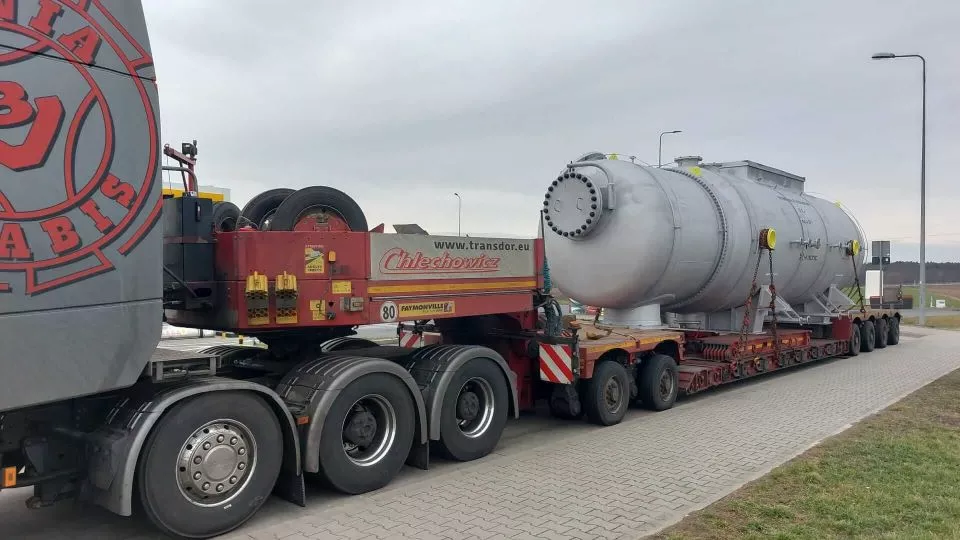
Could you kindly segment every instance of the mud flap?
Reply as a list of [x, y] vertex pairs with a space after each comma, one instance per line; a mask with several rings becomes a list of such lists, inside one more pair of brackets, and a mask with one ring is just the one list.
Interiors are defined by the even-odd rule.
[[423, 470], [429, 470], [430, 452], [430, 443], [422, 443], [415, 441], [412, 449], [406, 461], [406, 464]]
[[289, 471], [282, 468], [280, 474], [274, 487], [273, 494], [282, 499], [298, 505], [302, 507], [306, 506], [305, 484], [304, 475], [293, 471]]

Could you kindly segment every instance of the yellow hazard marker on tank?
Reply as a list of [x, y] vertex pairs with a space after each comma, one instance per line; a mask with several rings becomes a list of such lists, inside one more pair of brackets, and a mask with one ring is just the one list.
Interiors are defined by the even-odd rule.
[[847, 251], [847, 255], [855, 256], [859, 255], [861, 248], [860, 242], [857, 240], [852, 240], [848, 242]]
[[775, 229], [771, 228], [764, 228], [766, 229], [761, 229], [760, 234], [759, 242], [761, 248], [770, 250], [774, 250], [776, 246], [776, 233]]

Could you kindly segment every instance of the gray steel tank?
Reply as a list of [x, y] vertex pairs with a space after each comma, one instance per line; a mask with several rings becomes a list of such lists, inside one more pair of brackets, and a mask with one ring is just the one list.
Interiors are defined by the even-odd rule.
[[[774, 228], [777, 240], [773, 258], [777, 294], [792, 305], [802, 305], [835, 285], [840, 288], [853, 282], [853, 264], [848, 249], [853, 241], [863, 246], [864, 236], [854, 219], [837, 204], [803, 193], [804, 178], [750, 161], [704, 164], [698, 156], [677, 159], [677, 168], [654, 168], [591, 153], [570, 164], [547, 188], [541, 215], [545, 248], [553, 283], [568, 296], [586, 304], [604, 308], [605, 319], [613, 324], [646, 325], [653, 316], [658, 324], [661, 311], [681, 314], [710, 313], [733, 309], [743, 304], [751, 285], [759, 254], [758, 241], [761, 229]], [[769, 264], [764, 253], [757, 284], [769, 284]], [[864, 252], [856, 255], [858, 268], [863, 262]]]

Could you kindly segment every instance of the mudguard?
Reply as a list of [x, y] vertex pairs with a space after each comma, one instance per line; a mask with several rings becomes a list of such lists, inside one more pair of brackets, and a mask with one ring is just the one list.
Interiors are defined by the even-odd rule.
[[312, 473], [319, 472], [319, 446], [325, 418], [327, 413], [342, 390], [352, 382], [365, 375], [376, 373], [392, 374], [405, 383], [414, 401], [417, 412], [415, 442], [417, 447], [414, 452], [420, 454], [426, 451], [428, 442], [426, 411], [421, 393], [413, 377], [401, 365], [385, 359], [337, 354], [327, 354], [300, 364], [289, 372], [277, 387], [277, 393], [286, 402], [288, 407], [309, 418], [305, 436], [302, 442], [303, 470]]
[[349, 336], [330, 339], [321, 345], [321, 352], [327, 353], [352, 349], [375, 347], [379, 346], [379, 344], [368, 339]]
[[492, 349], [483, 346], [461, 345], [439, 345], [420, 348], [406, 359], [405, 364], [407, 369], [422, 389], [424, 401], [429, 412], [429, 440], [440, 440], [440, 419], [443, 397], [455, 374], [466, 362], [475, 358], [488, 358], [498, 365], [507, 380], [509, 393], [510, 414], [516, 419], [519, 415], [516, 376], [501, 355]]
[[300, 464], [300, 449], [298, 433], [293, 417], [280, 397], [269, 388], [255, 382], [209, 376], [192, 378], [157, 387], [151, 384], [135, 385], [110, 413], [104, 426], [93, 435], [89, 443], [89, 475], [82, 497], [119, 515], [128, 516], [132, 513], [133, 490], [137, 463], [145, 441], [152, 428], [165, 411], [183, 399], [205, 393], [220, 391], [249, 391], [262, 396], [278, 416], [283, 434], [283, 464], [273, 493], [291, 502], [305, 506], [305, 486]]

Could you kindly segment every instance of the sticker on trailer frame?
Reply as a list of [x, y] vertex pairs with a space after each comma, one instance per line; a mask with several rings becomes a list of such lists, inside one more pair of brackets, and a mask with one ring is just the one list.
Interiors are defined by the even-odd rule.
[[323, 274], [325, 269], [324, 258], [324, 254], [322, 246], [305, 246], [305, 274]]
[[309, 304], [309, 308], [312, 316], [312, 321], [321, 321], [326, 319], [325, 309], [326, 305], [325, 301], [321, 299], [322, 300], [310, 300]]
[[398, 309], [396, 304], [392, 301], [388, 301], [383, 303], [380, 308], [380, 317], [383, 322], [392, 322], [397, 320], [398, 316]]
[[352, 282], [348, 281], [332, 281], [332, 294], [343, 294], [347, 295], [352, 293]]
[[423, 302], [399, 304], [399, 316], [402, 318], [414, 317], [421, 318], [440, 315], [449, 315], [455, 313], [455, 301], [436, 301], [434, 302]]

